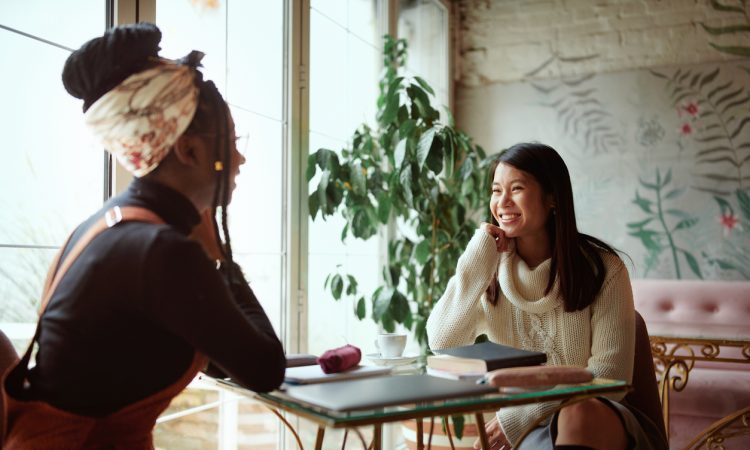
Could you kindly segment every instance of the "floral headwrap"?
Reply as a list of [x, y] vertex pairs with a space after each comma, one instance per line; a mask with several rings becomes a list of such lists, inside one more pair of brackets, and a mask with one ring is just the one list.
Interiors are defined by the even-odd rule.
[[142, 177], [155, 169], [168, 153], [171, 147], [188, 127], [197, 109], [199, 90], [195, 83], [195, 69], [189, 65], [178, 64], [164, 60], [156, 66], [132, 75], [98, 99], [85, 113], [85, 122], [107, 151], [116, 156], [122, 165], [136, 177]]

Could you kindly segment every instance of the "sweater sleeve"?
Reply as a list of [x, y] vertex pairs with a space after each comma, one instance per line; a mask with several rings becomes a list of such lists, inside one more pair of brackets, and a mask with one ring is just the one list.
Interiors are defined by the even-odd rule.
[[487, 232], [478, 228], [458, 262], [455, 275], [449, 280], [446, 290], [441, 298], [435, 305], [428, 319], [426, 326], [430, 348], [439, 349], [454, 347], [473, 343], [477, 335], [478, 324], [483, 322], [483, 310], [480, 303], [480, 299], [486, 290], [498, 264], [499, 257], [494, 240]]
[[[606, 255], [602, 256], [611, 262], [607, 266], [609, 272], [596, 299], [591, 306], [591, 348], [587, 368], [595, 377], [617, 379], [631, 382], [634, 356], [634, 310], [631, 286], [627, 270], [619, 258]], [[498, 419], [508, 440], [514, 445], [528, 426], [543, 417], [546, 419], [540, 423], [545, 424], [549, 421], [550, 415], [561, 402], [555, 401], [504, 408], [497, 412]], [[615, 401], [621, 400], [625, 393], [605, 395]]]
[[156, 245], [150, 256], [148, 267], [167, 267], [146, 277], [152, 297], [148, 303], [147, 312], [152, 320], [183, 339], [193, 347], [208, 357], [214, 365], [230, 376], [241, 385], [257, 392], [266, 392], [277, 388], [283, 380], [286, 362], [283, 348], [258, 300], [241, 275], [238, 267], [227, 267], [228, 270], [235, 270], [236, 274], [231, 284], [226, 281], [226, 273], [218, 272], [205, 255], [204, 251], [196, 242], [175, 240], [172, 245], [162, 246]]
[[[612, 273], [605, 282], [596, 301], [591, 305], [591, 355], [588, 362], [588, 368], [595, 377], [623, 380], [630, 383], [632, 379], [635, 345], [635, 312], [631, 285], [627, 269], [619, 258], [607, 255], [607, 257], [616, 258], [616, 263], [609, 266]], [[624, 393], [608, 395], [612, 400], [619, 401], [624, 397]]]

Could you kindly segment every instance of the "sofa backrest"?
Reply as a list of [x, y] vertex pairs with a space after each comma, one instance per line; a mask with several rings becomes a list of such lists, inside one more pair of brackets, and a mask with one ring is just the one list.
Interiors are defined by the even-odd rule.
[[[709, 337], [729, 339], [750, 338], [750, 282], [740, 281], [665, 280], [647, 279], [632, 280], [635, 307], [646, 321], [650, 335], [660, 335], [690, 337]], [[730, 349], [721, 351], [721, 356], [741, 358], [740, 349]], [[748, 364], [721, 364], [725, 369], [748, 370]], [[694, 347], [694, 351], [701, 352], [701, 347]]]

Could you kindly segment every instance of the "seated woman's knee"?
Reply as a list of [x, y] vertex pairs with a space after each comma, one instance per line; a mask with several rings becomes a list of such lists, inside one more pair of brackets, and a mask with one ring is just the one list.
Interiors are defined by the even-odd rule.
[[602, 402], [596, 399], [589, 399], [565, 407], [561, 409], [558, 420], [558, 427], [584, 429], [589, 431], [593, 431], [592, 424], [603, 424], [614, 420], [618, 420], [614, 412], [606, 405]]

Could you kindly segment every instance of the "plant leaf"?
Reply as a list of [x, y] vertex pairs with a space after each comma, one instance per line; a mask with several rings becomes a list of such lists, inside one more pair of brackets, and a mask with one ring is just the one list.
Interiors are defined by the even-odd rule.
[[750, 221], [750, 197], [746, 191], [740, 189], [736, 189], [736, 195], [740, 208], [746, 220]]
[[414, 256], [418, 264], [425, 264], [431, 254], [430, 241], [426, 239], [420, 242], [414, 249]]
[[730, 33], [745, 32], [750, 31], [750, 25], [746, 25], [742, 24], [738, 25], [733, 25], [722, 27], [715, 27], [709, 26], [702, 22], [700, 24], [705, 31], [712, 35], [720, 35]]
[[343, 287], [343, 281], [341, 275], [337, 273], [337, 274], [333, 276], [330, 283], [331, 287], [331, 292], [335, 300], [340, 300]]
[[414, 76], [415, 79], [422, 88], [423, 89], [429, 93], [434, 96], [435, 95], [434, 91], [430, 86], [425, 80], [418, 76]]
[[389, 309], [391, 300], [393, 296], [394, 292], [393, 288], [387, 287], [379, 291], [376, 291], [374, 295], [378, 295], [374, 298], [373, 307], [373, 314], [376, 319], [381, 318]]
[[389, 97], [388, 97], [385, 108], [382, 110], [382, 114], [379, 114], [378, 121], [381, 125], [386, 126], [392, 122], [393, 122], [396, 117], [397, 113], [399, 109], [399, 95], [394, 95]]
[[717, 0], [710, 0], [710, 3], [713, 8], [718, 11], [737, 12], [744, 13], [744, 11], [741, 7], [725, 5], [721, 3]]
[[355, 312], [356, 315], [359, 320], [363, 320], [365, 318], [366, 314], [366, 305], [365, 298], [361, 296], [357, 302]]
[[460, 168], [459, 173], [460, 178], [465, 181], [471, 176], [474, 170], [474, 162], [471, 158], [466, 158]]
[[630, 235], [640, 238], [642, 242], [647, 249], [651, 251], [658, 252], [662, 250], [662, 246], [658, 243], [656, 239], [659, 235], [659, 233], [655, 231], [649, 230], [637, 230], [629, 232]]
[[671, 199], [676, 197], [680, 195], [684, 192], [684, 189], [675, 189], [671, 191], [664, 196], [665, 199]]
[[401, 169], [400, 176], [401, 185], [403, 192], [404, 198], [410, 208], [414, 208], [414, 202], [412, 190], [412, 178], [411, 167], [407, 164]]
[[457, 439], [462, 439], [464, 430], [465, 419], [463, 415], [451, 415], [451, 420], [454, 426], [454, 431]]
[[645, 212], [651, 214], [653, 213], [651, 209], [652, 201], [644, 198], [640, 197], [638, 191], [636, 191], [636, 197], [633, 201], [633, 203], [637, 205]]
[[346, 290], [347, 295], [356, 295], [358, 286], [358, 282], [357, 282], [356, 278], [351, 275], [347, 275], [348, 283]]
[[394, 320], [399, 323], [403, 323], [410, 314], [411, 313], [408, 301], [405, 296], [397, 290], [394, 293], [389, 305], [390, 313]]
[[306, 179], [309, 183], [314, 176], [316, 172], [316, 167], [317, 153], [312, 154], [308, 155], [307, 162], [306, 175]]
[[666, 213], [678, 218], [683, 219], [688, 219], [692, 217], [687, 213], [676, 209], [669, 209], [665, 211]]
[[408, 138], [413, 136], [415, 129], [416, 131], [417, 122], [412, 119], [408, 119], [400, 124], [399, 129], [399, 137], [402, 139]]
[[708, 43], [715, 49], [724, 53], [745, 57], [745, 58], [750, 57], [750, 47], [742, 46], [723, 46], [712, 43]]
[[351, 164], [350, 171], [350, 178], [352, 182], [352, 189], [353, 193], [357, 195], [362, 196], [366, 195], [367, 191], [366, 186], [366, 170], [362, 167], [361, 162], [355, 161]]
[[390, 195], [386, 192], [382, 192], [378, 197], [378, 203], [377, 214], [378, 218], [382, 224], [387, 224], [389, 217], [391, 209], [391, 199]]
[[426, 166], [436, 175], [438, 175], [442, 172], [443, 168], [443, 157], [444, 159], [443, 151], [442, 140], [436, 137], [433, 141], [429, 155], [426, 162]]
[[672, 177], [672, 175], [671, 168], [670, 168], [667, 173], [660, 185], [660, 187], [665, 187], [671, 181]]
[[408, 140], [404, 138], [399, 141], [396, 146], [394, 153], [395, 166], [397, 169], [401, 169], [406, 156], [407, 146], [407, 142]]
[[317, 190], [309, 195], [308, 200], [308, 204], [309, 214], [312, 219], [315, 220], [317, 214], [319, 209], [319, 198]]
[[649, 223], [655, 219], [652, 217], [639, 222], [635, 222], [629, 223], [628, 222], [627, 227], [632, 228], [641, 228], [648, 224]]
[[[645, 181], [639, 177], [639, 181], [641, 185], [648, 189], [656, 191], [658, 189], [658, 185], [656, 184], [650, 183], [649, 183]], [[657, 180], [657, 182], [658, 184], [659, 180]]]
[[683, 254], [689, 266], [695, 275], [702, 279], [703, 279], [698, 263], [694, 256], [689, 252], [685, 250], [679, 249]]
[[436, 128], [431, 128], [424, 133], [423, 133], [419, 140], [417, 148], [417, 161], [421, 171], [428, 157], [435, 138]]
[[681, 221], [674, 227], [673, 231], [675, 231], [689, 228], [693, 226], [698, 222], [698, 218], [688, 218], [690, 219], [685, 219]]

